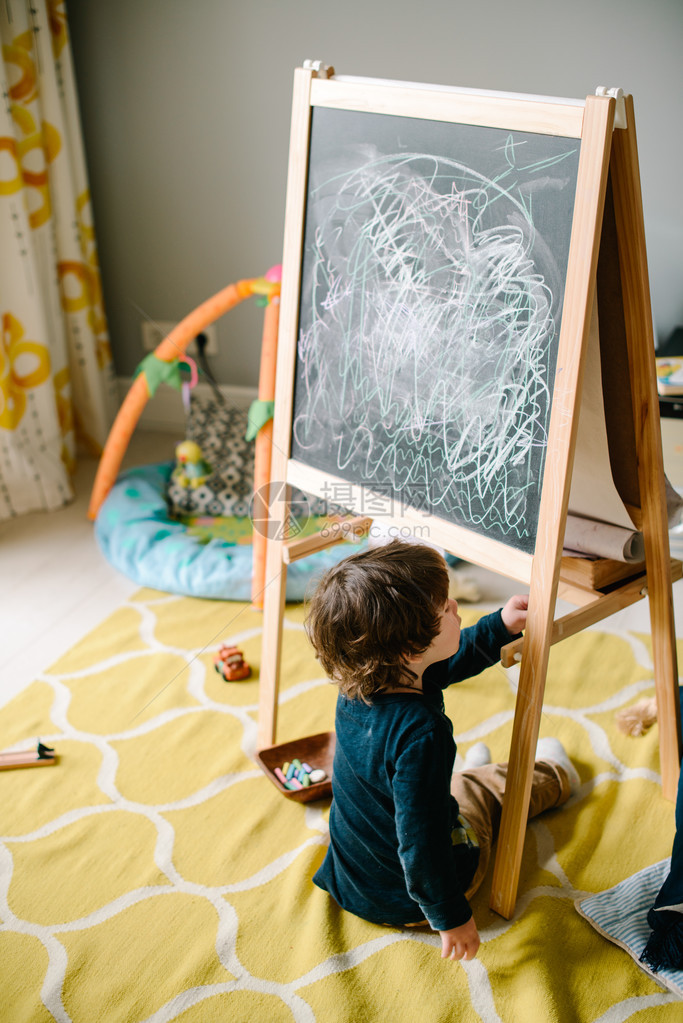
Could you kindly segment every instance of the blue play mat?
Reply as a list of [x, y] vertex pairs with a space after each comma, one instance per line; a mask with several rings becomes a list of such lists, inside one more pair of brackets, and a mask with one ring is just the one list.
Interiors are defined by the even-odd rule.
[[[175, 463], [170, 461], [128, 470], [120, 475], [102, 506], [95, 522], [95, 534], [101, 550], [113, 567], [140, 585], [182, 595], [237, 601], [251, 601], [252, 544], [231, 544], [220, 538], [213, 538], [206, 542], [189, 533], [186, 525], [169, 517], [165, 493]], [[288, 565], [286, 595], [287, 601], [298, 602], [310, 596], [319, 578], [331, 567], [358, 547], [340, 544]]]

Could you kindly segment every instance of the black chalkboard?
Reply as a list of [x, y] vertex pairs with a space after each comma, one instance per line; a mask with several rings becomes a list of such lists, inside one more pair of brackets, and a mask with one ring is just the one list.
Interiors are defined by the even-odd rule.
[[[320, 107], [312, 111], [291, 447], [292, 458], [384, 496], [384, 514], [408, 506], [445, 519], [529, 553], [534, 551], [581, 141], [562, 137]], [[338, 486], [327, 495], [335, 503], [345, 503]]]

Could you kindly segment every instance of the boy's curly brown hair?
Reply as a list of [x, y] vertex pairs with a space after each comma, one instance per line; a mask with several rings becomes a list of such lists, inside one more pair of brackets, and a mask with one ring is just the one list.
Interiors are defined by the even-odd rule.
[[444, 558], [435, 550], [425, 545], [395, 540], [388, 544], [350, 556], [327, 572], [319, 584], [311, 601], [305, 628], [323, 668], [345, 695], [369, 703], [373, 695], [389, 686], [409, 684], [409, 680], [418, 677], [408, 668], [407, 657], [424, 653], [440, 630], [442, 613], [448, 598], [449, 578]]

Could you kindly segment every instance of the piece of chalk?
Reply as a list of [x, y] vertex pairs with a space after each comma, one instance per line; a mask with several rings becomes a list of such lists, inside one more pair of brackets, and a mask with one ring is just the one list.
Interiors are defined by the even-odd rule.
[[311, 783], [311, 781], [310, 777], [308, 773], [304, 773], [304, 775], [302, 779], [302, 786], [305, 787], [309, 787]]
[[273, 772], [278, 779], [282, 784], [286, 784], [286, 778], [282, 771], [279, 767], [275, 767]]
[[293, 780], [290, 780], [285, 782], [285, 787], [286, 789], [291, 791], [295, 789], [297, 787]]
[[306, 762], [302, 762], [302, 767], [307, 774], [310, 774], [312, 770], [311, 766], [307, 763]]
[[312, 783], [318, 783], [323, 781], [327, 777], [325, 771], [321, 769], [314, 769], [310, 774], [310, 779]]
[[285, 775], [286, 775], [288, 770], [290, 766], [290, 762], [286, 761], [282, 766], [282, 770]]
[[293, 763], [290, 763], [288, 770], [285, 772], [287, 780], [291, 780], [294, 775], [296, 769]]
[[303, 787], [302, 783], [297, 779], [298, 778], [292, 777], [289, 784], [294, 788], [299, 789], [303, 788]]
[[292, 763], [297, 769], [301, 767], [301, 761], [297, 758], [293, 758]]

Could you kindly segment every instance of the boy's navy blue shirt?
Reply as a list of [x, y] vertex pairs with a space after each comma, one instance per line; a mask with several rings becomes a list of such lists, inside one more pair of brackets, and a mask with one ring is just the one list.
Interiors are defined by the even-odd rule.
[[501, 647], [512, 639], [498, 610], [462, 632], [459, 650], [452, 658], [430, 665], [423, 674], [423, 694], [391, 693], [376, 695], [371, 705], [339, 694], [336, 713], [336, 747], [333, 772], [333, 800], [330, 812], [330, 844], [324, 861], [312, 880], [331, 894], [341, 907], [369, 921], [400, 926], [426, 919], [434, 930], [446, 930], [465, 924], [473, 914], [464, 895], [477, 869], [478, 849], [452, 843], [451, 830], [457, 826], [458, 804], [449, 791], [456, 751], [452, 724], [444, 711], [443, 690], [449, 685], [478, 674], [499, 659]]

